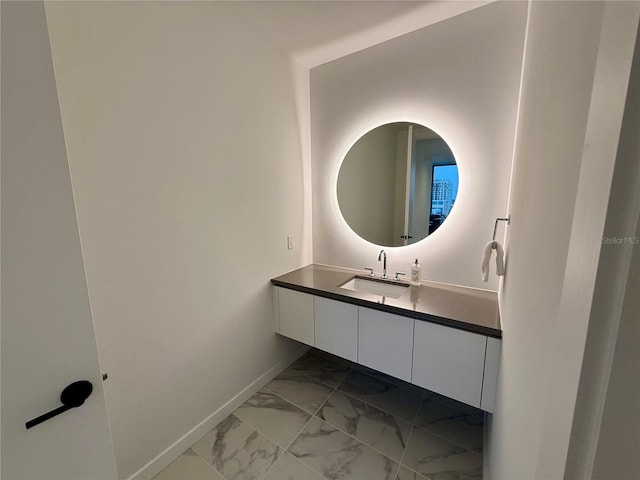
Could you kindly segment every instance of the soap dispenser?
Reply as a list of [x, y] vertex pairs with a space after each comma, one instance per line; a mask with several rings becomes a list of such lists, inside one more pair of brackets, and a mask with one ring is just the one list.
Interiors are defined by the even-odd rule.
[[418, 261], [417, 257], [414, 264], [411, 267], [411, 285], [417, 286], [421, 286], [422, 268], [418, 262]]

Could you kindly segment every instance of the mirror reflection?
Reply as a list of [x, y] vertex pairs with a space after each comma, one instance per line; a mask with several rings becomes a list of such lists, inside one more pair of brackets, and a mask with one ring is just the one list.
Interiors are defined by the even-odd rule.
[[404, 122], [396, 122], [377, 127], [362, 136], [347, 153], [340, 168], [337, 181], [337, 198], [340, 210], [345, 220], [352, 230], [364, 239], [381, 246], [402, 246], [418, 242], [434, 232], [447, 218], [454, 206], [458, 188], [458, 169], [452, 152], [444, 140], [432, 130], [419, 124]]

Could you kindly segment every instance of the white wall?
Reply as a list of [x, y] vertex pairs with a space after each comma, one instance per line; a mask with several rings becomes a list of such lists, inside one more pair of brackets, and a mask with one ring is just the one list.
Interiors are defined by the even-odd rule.
[[[611, 369], [607, 386], [606, 399], [603, 407], [599, 439], [594, 459], [593, 478], [604, 480], [614, 478], [640, 478], [640, 459], [638, 455], [640, 448], [640, 376], [637, 369], [640, 364], [640, 323], [637, 318], [640, 307], [640, 298], [637, 293], [640, 282], [640, 188], [640, 167], [637, 162], [640, 157], [640, 138], [637, 133], [640, 127], [640, 34], [636, 39], [636, 45], [619, 151], [619, 157], [615, 173], [609, 210], [618, 209], [627, 215], [611, 215], [613, 222], [608, 219], [605, 234], [610, 238], [615, 237], [632, 242], [621, 245], [617, 243], [609, 244], [609, 250], [614, 249], [627, 260], [628, 276], [617, 327], [613, 350], [607, 359]], [[635, 222], [635, 235], [632, 229]]]
[[[640, 478], [640, 459], [638, 455], [640, 448], [640, 376], [637, 369], [640, 364], [640, 351], [638, 347], [640, 339], [640, 322], [638, 322], [638, 312], [640, 308], [640, 299], [637, 294], [637, 287], [640, 283], [640, 249], [636, 245], [632, 255], [626, 293], [611, 368], [606, 397], [594, 460], [593, 480], [630, 479]], [[640, 239], [640, 228], [636, 228], [634, 239]]]
[[[300, 248], [309, 248], [310, 238], [303, 238], [303, 199], [301, 149], [289, 58], [233, 16], [223, 2], [49, 2], [46, 7], [53, 57], [92, 310], [102, 366], [109, 375], [105, 388], [120, 478], [127, 478], [290, 354], [297, 345], [273, 334], [270, 278], [310, 262]], [[287, 251], [286, 234], [293, 235], [296, 248]]]
[[497, 290], [498, 282], [494, 275], [488, 284], [481, 281], [479, 266], [484, 245], [491, 237], [495, 217], [506, 215], [526, 9], [524, 2], [506, 2], [491, 4], [311, 69], [311, 151], [312, 155], [314, 262], [358, 268], [374, 263], [379, 247], [360, 239], [346, 226], [332, 200], [337, 165], [353, 142], [361, 135], [375, 126], [392, 121], [413, 121], [431, 128], [441, 135], [454, 152], [460, 169], [461, 187], [456, 207], [442, 227], [424, 241], [401, 249], [389, 248], [389, 270], [405, 271], [417, 256], [424, 265], [424, 279]]
[[619, 135], [638, 12], [637, 5], [587, 2], [531, 2], [511, 200], [512, 219], [508, 241], [508, 271], [503, 283], [502, 300], [503, 343], [496, 412], [490, 425], [489, 448], [485, 454], [492, 480], [564, 478], [571, 429], [609, 194]]
[[636, 373], [640, 362], [640, 351], [637, 347], [640, 341], [640, 324], [637, 320], [639, 298], [637, 294], [640, 270], [639, 226], [640, 208], [640, 138], [637, 133], [640, 127], [640, 36], [636, 36], [634, 57], [607, 214], [589, 327], [572, 431], [566, 477], [572, 479], [590, 478], [607, 479], [640, 478], [640, 376]]

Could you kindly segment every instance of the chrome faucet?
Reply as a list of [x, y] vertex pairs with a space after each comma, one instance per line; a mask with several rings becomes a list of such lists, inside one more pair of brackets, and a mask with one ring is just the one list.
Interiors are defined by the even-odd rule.
[[380, 278], [386, 279], [388, 278], [386, 272], [387, 256], [385, 251], [381, 250], [379, 253], [378, 257], [378, 261], [383, 261], [383, 266], [382, 277]]

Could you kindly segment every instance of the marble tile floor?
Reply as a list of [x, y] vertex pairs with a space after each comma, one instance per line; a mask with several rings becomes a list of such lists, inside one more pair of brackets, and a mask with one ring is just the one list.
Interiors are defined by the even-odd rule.
[[155, 480], [480, 480], [482, 476], [482, 458], [484, 419], [483, 412], [442, 396], [312, 348], [236, 410], [156, 476]]

